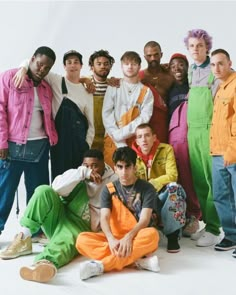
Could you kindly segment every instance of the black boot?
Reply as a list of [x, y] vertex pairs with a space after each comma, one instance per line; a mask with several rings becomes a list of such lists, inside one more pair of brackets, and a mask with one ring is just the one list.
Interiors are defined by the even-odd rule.
[[176, 230], [176, 231], [166, 236], [168, 240], [167, 247], [167, 252], [172, 253], [176, 253], [180, 251], [180, 247], [179, 242], [178, 244], [180, 230]]

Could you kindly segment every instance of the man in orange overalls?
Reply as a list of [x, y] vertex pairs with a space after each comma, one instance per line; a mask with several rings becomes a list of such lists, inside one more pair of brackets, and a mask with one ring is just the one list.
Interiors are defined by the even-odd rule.
[[113, 161], [115, 165], [115, 171], [119, 179], [108, 184], [103, 190], [101, 196], [101, 227], [103, 232], [97, 233], [86, 232], [79, 234], [76, 244], [77, 250], [83, 255], [93, 259], [80, 264], [80, 278], [83, 280], [114, 270], [120, 270], [129, 265], [135, 263], [138, 268], [158, 272], [160, 269], [158, 263], [158, 259], [156, 255], [143, 258], [144, 256], [153, 252], [158, 248], [159, 235], [157, 231], [154, 227], [150, 227], [154, 197], [156, 193], [155, 189], [151, 184], [144, 180], [138, 179], [135, 174], [135, 168], [137, 155], [130, 147], [121, 147], [116, 150], [113, 155]]

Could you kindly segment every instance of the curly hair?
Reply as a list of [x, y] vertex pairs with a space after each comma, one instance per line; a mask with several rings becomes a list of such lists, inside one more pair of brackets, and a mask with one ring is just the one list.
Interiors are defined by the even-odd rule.
[[212, 38], [205, 30], [201, 29], [193, 29], [189, 31], [186, 37], [184, 39], [185, 46], [188, 48], [188, 44], [189, 38], [193, 38], [202, 39], [205, 41], [207, 49], [207, 53], [209, 53], [212, 47]]
[[98, 51], [96, 51], [90, 56], [89, 61], [89, 65], [90, 67], [94, 65], [94, 60], [99, 57], [104, 57], [108, 59], [110, 63], [111, 67], [115, 62], [115, 59], [110, 55], [108, 51], [102, 49]]

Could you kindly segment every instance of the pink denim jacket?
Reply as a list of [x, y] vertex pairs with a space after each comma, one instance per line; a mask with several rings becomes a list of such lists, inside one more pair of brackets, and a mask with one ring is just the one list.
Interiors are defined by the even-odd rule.
[[[34, 103], [34, 88], [33, 81], [27, 77], [21, 88], [16, 88], [13, 83], [12, 79], [18, 69], [12, 69], [0, 74], [0, 149], [8, 149], [8, 141], [12, 141], [20, 144], [24, 144], [26, 143], [30, 127]], [[58, 138], [52, 114], [52, 92], [50, 86], [43, 80], [37, 87], [38, 96], [42, 106], [45, 131], [49, 139], [50, 145], [56, 145]]]

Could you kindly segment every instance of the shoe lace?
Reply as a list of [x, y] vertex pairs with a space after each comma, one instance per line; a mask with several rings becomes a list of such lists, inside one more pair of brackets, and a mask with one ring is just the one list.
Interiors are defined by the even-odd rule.
[[7, 246], [6, 250], [12, 250], [16, 249], [19, 244], [19, 243], [21, 240], [21, 236], [20, 235], [16, 235], [14, 239], [11, 244]]

